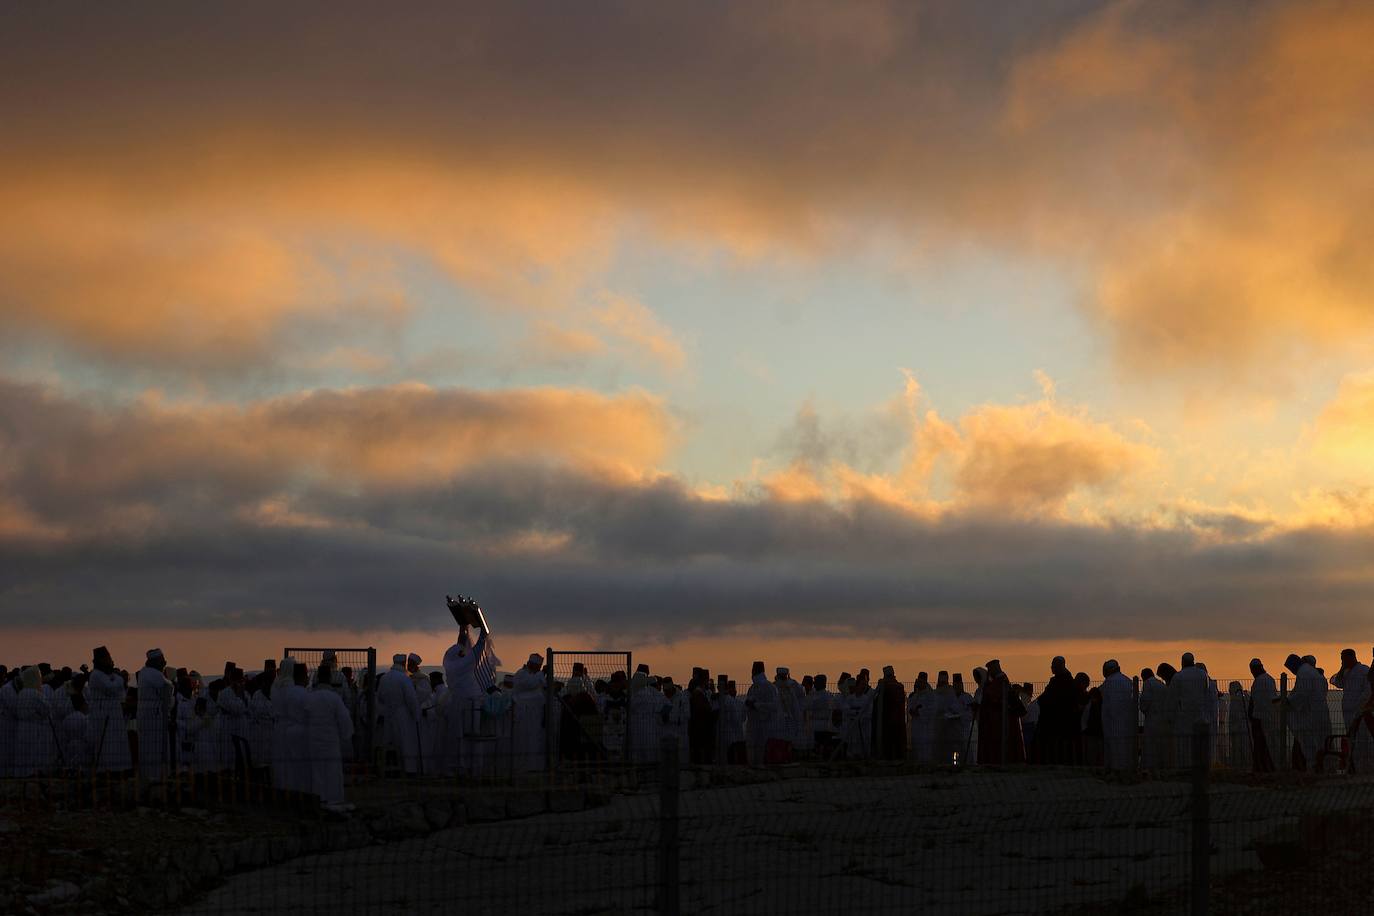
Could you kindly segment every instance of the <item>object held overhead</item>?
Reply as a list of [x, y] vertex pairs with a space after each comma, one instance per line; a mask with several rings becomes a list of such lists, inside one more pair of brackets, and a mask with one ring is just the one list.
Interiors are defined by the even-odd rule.
[[474, 597], [456, 596], [446, 596], [447, 607], [457, 623], [463, 625], [477, 627], [487, 632], [490, 631], [481, 608]]

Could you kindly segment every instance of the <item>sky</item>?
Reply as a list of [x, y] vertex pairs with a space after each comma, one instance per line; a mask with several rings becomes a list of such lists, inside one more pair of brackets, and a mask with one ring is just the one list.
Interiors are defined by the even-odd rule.
[[1344, 2], [789, 2], [409, 4], [403, 13], [364, 5], [8, 4], [0, 14], [0, 661], [79, 662], [104, 643], [127, 665], [159, 643], [175, 665], [255, 660], [309, 640], [439, 656], [453, 635], [444, 594], [478, 595], [509, 663], [546, 647], [629, 649], [661, 670], [769, 664], [964, 669], [998, 655], [1039, 680], [1042, 656], [1069, 645], [1088, 671], [1112, 654], [1142, 665], [1202, 646], [1216, 672], [1240, 675], [1254, 652], [1368, 650], [1374, 569], [1374, 7]]

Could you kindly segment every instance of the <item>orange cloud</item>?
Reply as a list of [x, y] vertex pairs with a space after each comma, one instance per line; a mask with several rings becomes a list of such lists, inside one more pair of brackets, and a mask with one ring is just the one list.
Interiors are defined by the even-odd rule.
[[224, 500], [257, 524], [312, 526], [326, 522], [292, 506], [292, 493], [317, 487], [343, 492], [428, 488], [476, 468], [510, 466], [571, 468], [603, 479], [637, 480], [657, 468], [675, 434], [673, 419], [659, 399], [638, 391], [610, 397], [582, 390], [548, 388], [487, 391], [407, 385], [367, 389], [320, 390], [239, 405], [166, 404], [152, 398], [127, 407], [88, 407], [30, 386], [0, 385], [0, 442], [10, 457], [0, 468], [0, 492], [16, 504], [0, 513], [4, 527], [33, 527], [39, 517], [52, 524], [105, 524], [136, 529], [159, 521], [161, 505], [192, 507], [200, 500]]
[[[0, 35], [0, 115], [11, 129], [0, 163], [0, 322], [130, 358], [193, 363], [261, 358], [294, 321], [323, 321], [338, 313], [391, 314], [397, 307], [392, 269], [352, 277], [338, 266], [360, 250], [417, 251], [489, 300], [546, 318], [599, 286], [618, 240], [643, 235], [743, 253], [830, 254], [864, 233], [920, 231], [923, 246], [973, 242], [1054, 258], [1085, 279], [1087, 308], [1102, 318], [1123, 365], [1139, 371], [1245, 370], [1374, 334], [1367, 292], [1374, 284], [1374, 147], [1364, 126], [1374, 87], [1374, 11], [1364, 5], [1322, 1], [1290, 5], [1113, 3], [1091, 12], [1029, 14], [1015, 36], [975, 7], [919, 8], [903, 3], [605, 9], [547, 29], [547, 11], [433, 9], [387, 22], [344, 3], [325, 25], [302, 12], [275, 16], [270, 28], [248, 13], [175, 12], [176, 46], [157, 39], [173, 27], [105, 15], [78, 28], [38, 10]], [[604, 330], [668, 367], [681, 364], [683, 348], [650, 315], [613, 303]]]

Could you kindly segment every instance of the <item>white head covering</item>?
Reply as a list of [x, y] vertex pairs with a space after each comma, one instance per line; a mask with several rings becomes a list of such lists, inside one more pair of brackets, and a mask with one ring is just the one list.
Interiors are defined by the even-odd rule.
[[294, 673], [295, 659], [290, 656], [285, 656], [278, 665], [277, 676], [274, 683], [274, 688], [286, 685], [290, 685], [294, 683]]
[[790, 669], [785, 666], [778, 666], [776, 669], [777, 676], [784, 677], [788, 677], [790, 674]]
[[146, 656], [147, 661], [152, 661], [156, 659], [163, 658], [163, 651], [159, 648], [147, 649]]
[[542, 663], [544, 657], [540, 653], [534, 652], [529, 655], [527, 663], [528, 664]]
[[403, 653], [397, 653], [393, 655], [393, 665], [405, 667], [406, 659], [406, 655]]

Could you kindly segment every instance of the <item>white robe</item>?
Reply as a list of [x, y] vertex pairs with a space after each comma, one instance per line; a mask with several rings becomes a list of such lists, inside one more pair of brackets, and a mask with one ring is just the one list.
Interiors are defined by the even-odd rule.
[[250, 751], [254, 768], [269, 767], [272, 757], [273, 727], [273, 717], [271, 700], [264, 691], [259, 690], [251, 694], [248, 703], [248, 723]]
[[222, 766], [226, 769], [233, 769], [237, 766], [239, 755], [248, 753], [248, 709], [246, 701], [229, 688], [225, 686], [218, 695], [217, 702], [218, 736], [222, 758]]
[[377, 705], [384, 719], [384, 730], [385, 744], [397, 751], [404, 773], [411, 774], [418, 772], [420, 747], [419, 740], [419, 707], [413, 684], [401, 665], [395, 665], [381, 679], [377, 693]]
[[84, 691], [87, 702], [93, 735], [93, 763], [99, 772], [117, 772], [131, 769], [132, 765], [126, 725], [122, 708], [126, 692], [126, 681], [116, 673], [107, 674], [97, 669], [91, 672]]
[[1104, 760], [1107, 768], [1113, 770], [1128, 770], [1134, 767], [1136, 761], [1137, 709], [1132, 682], [1120, 670], [1105, 678], [1100, 688], [1102, 725], [1104, 746]]
[[1169, 685], [1169, 697], [1173, 710], [1172, 722], [1174, 757], [1177, 767], [1188, 768], [1193, 765], [1194, 730], [1197, 725], [1206, 726], [1209, 737], [1209, 749], [1214, 726], [1208, 723], [1209, 710], [1215, 707], [1215, 699], [1209, 701], [1208, 693], [1212, 688], [1212, 683], [1204, 669], [1195, 665], [1178, 670]]
[[0, 685], [0, 779], [12, 775], [17, 727], [16, 708], [19, 691], [18, 677], [16, 675], [13, 679]]
[[52, 748], [53, 744], [48, 702], [39, 689], [25, 688], [19, 694], [15, 708], [17, 722], [15, 751], [12, 769], [14, 776], [23, 777], [39, 775], [47, 772], [53, 765]]
[[659, 760], [659, 744], [662, 721], [661, 714], [666, 700], [645, 676], [637, 673], [631, 680], [631, 691], [629, 704], [630, 724], [631, 758], [635, 763], [651, 763]]
[[1243, 691], [1228, 691], [1227, 730], [1229, 749], [1229, 766], [1234, 769], [1249, 770], [1252, 766], [1251, 730], [1248, 715], [1248, 700]]
[[[727, 751], [730, 746], [745, 742], [746, 707], [743, 700], [737, 696], [731, 696], [727, 694], [720, 697], [720, 727], [722, 735], [722, 741]], [[727, 761], [723, 758], [717, 762], [724, 763]]]
[[827, 689], [817, 689], [812, 692], [808, 700], [810, 723], [813, 732], [821, 732], [834, 733], [835, 729], [833, 723], [834, 695]]
[[1339, 671], [1331, 677], [1330, 684], [1342, 690], [1341, 701], [1342, 721], [1350, 740], [1352, 765], [1355, 772], [1366, 775], [1374, 771], [1374, 739], [1368, 728], [1356, 728], [1360, 713], [1370, 696], [1368, 677], [1369, 667], [1357, 662], [1351, 669]]
[[536, 672], [524, 667], [514, 674], [514, 707], [513, 752], [515, 756], [515, 768], [517, 772], [535, 772], [545, 768], [545, 758], [547, 687], [546, 675], [542, 671]]
[[1168, 705], [1168, 688], [1161, 678], [1153, 677], [1142, 681], [1139, 702], [1139, 709], [1144, 718], [1144, 734], [1142, 752], [1142, 765], [1146, 770], [1155, 771], [1167, 767], [1171, 756], [1169, 752], [1170, 715]]
[[162, 671], [145, 666], [135, 675], [138, 689], [137, 719], [140, 778], [146, 782], [158, 782], [168, 775], [170, 756], [169, 718], [173, 700], [173, 687]]
[[1325, 699], [1324, 679], [1313, 666], [1304, 663], [1297, 672], [1293, 689], [1289, 695], [1289, 728], [1294, 741], [1301, 746], [1308, 771], [1314, 773], [1318, 754], [1324, 747], [1325, 739], [1330, 729], [1330, 718]]
[[309, 790], [309, 774], [306, 764], [307, 749], [303, 746], [306, 728], [304, 703], [307, 691], [304, 687], [290, 682], [279, 682], [274, 685], [271, 700], [273, 712], [273, 737], [272, 780], [274, 787], [284, 791], [301, 792]]
[[777, 689], [767, 678], [764, 673], [755, 676], [746, 697], [745, 703], [747, 712], [746, 729], [749, 762], [751, 766], [762, 766], [765, 761], [766, 744], [769, 739], [776, 737], [780, 728], [781, 704]]
[[876, 692], [871, 690], [864, 694], [847, 693], [840, 698], [843, 720], [841, 738], [847, 757], [854, 759], [865, 759], [871, 756], [871, 709]]
[[322, 803], [329, 805], [342, 804], [345, 800], [343, 779], [342, 748], [351, 741], [353, 727], [348, 711], [335, 689], [326, 684], [308, 692], [302, 701], [305, 714], [305, 732], [310, 778], [310, 793], [319, 797]]
[[65, 717], [58, 730], [63, 743], [63, 755], [66, 767], [80, 771], [90, 766], [90, 748], [91, 740], [88, 716], [84, 713], [74, 710]]

